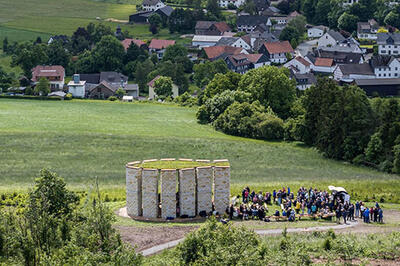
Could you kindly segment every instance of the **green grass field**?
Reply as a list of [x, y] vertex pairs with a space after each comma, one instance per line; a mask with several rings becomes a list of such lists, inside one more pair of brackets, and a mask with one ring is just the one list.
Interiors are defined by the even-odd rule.
[[27, 189], [31, 186], [34, 177], [42, 167], [50, 168], [66, 179], [69, 185], [76, 190], [86, 190], [96, 176], [100, 179], [102, 190], [106, 190], [111, 198], [123, 199], [125, 186], [125, 164], [130, 161], [158, 158], [230, 159], [232, 180], [232, 193], [239, 193], [244, 185], [249, 185], [253, 189], [271, 189], [289, 185], [294, 189], [301, 185], [325, 188], [329, 185], [343, 186], [356, 196], [370, 199], [384, 196], [386, 201], [398, 202], [400, 198], [400, 180], [399, 176], [378, 172], [367, 168], [354, 166], [347, 163], [325, 159], [313, 148], [305, 147], [300, 143], [268, 142], [230, 136], [214, 131], [211, 126], [197, 124], [195, 117], [195, 110], [171, 105], [143, 103], [125, 103], [101, 101], [78, 100], [57, 102], [47, 101], [0, 99], [0, 143], [1, 147], [0, 174], [0, 191], [7, 191]]
[[[43, 40], [47, 40], [51, 35], [60, 34], [65, 34], [70, 35], [79, 27], [85, 26], [91, 22], [96, 23], [103, 23], [115, 29], [119, 24], [123, 30], [127, 30], [136, 38], [149, 39], [153, 38], [172, 39], [178, 39], [179, 35], [170, 35], [167, 29], [162, 29], [157, 35], [152, 35], [149, 30], [147, 25], [127, 25], [123, 22], [109, 22], [108, 19], [127, 21], [130, 15], [136, 12], [136, 4], [140, 4], [141, 0], [62, 0], [58, 1], [50, 0], [15, 0], [11, 1], [5, 0], [0, 0], [0, 41], [6, 37], [11, 41], [20, 41], [35, 40], [39, 35]], [[186, 40], [178, 40], [183, 43]], [[98, 16], [101, 20], [97, 20]]]

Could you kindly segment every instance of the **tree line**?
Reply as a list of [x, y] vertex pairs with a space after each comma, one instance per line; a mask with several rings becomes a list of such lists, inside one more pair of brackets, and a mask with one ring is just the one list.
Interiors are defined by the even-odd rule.
[[[68, 76], [77, 73], [97, 73], [103, 71], [119, 71], [138, 83], [142, 91], [147, 91], [147, 82], [159, 75], [170, 77], [174, 83], [178, 85], [182, 93], [188, 89], [189, 85], [189, 76], [192, 72], [193, 64], [188, 57], [188, 50], [181, 45], [175, 45], [168, 47], [162, 60], [158, 59], [156, 54], [149, 55], [147, 50], [132, 43], [126, 51], [120, 41], [126, 38], [130, 38], [129, 33], [122, 33], [122, 35], [117, 35], [108, 27], [102, 24], [96, 25], [91, 23], [86, 27], [80, 27], [69, 37], [65, 40], [55, 40], [49, 44], [45, 43], [39, 38], [34, 42], [27, 42], [10, 44], [6, 37], [3, 41], [3, 51], [12, 56], [12, 66], [20, 66], [27, 78], [21, 85], [28, 86], [32, 68], [38, 65], [60, 65], [64, 67]], [[19, 86], [16, 75], [9, 74], [0, 69], [0, 87], [7, 88], [14, 84]]]
[[319, 79], [317, 84], [303, 92], [297, 90], [294, 81], [289, 78], [288, 69], [269, 66], [251, 70], [243, 75], [230, 72], [223, 74], [216, 74], [199, 96], [198, 101], [200, 107], [197, 112], [198, 123], [210, 123], [216, 129], [232, 135], [268, 140], [301, 141], [310, 146], [314, 146], [325, 156], [329, 158], [348, 161], [355, 164], [364, 165], [388, 172], [400, 173], [400, 107], [398, 99], [389, 99], [377, 98], [369, 99], [363, 90], [353, 85], [340, 86], [334, 81], [327, 78]]
[[360, 0], [356, 3], [347, 6], [343, 5], [344, 0], [285, 0], [278, 3], [277, 8], [279, 8], [283, 13], [288, 14], [293, 11], [297, 11], [302, 13], [307, 18], [307, 22], [316, 25], [324, 25], [334, 29], [339, 29], [351, 33], [355, 32], [357, 28], [357, 22], [365, 22], [373, 18], [381, 25], [385, 25], [391, 27], [400, 28], [400, 5], [392, 6], [390, 5], [388, 0]]

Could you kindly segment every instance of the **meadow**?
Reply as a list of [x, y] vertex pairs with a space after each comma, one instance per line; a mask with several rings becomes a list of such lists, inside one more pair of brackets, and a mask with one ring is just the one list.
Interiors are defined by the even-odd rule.
[[91, 22], [96, 23], [102, 23], [109, 26], [114, 30], [119, 24], [123, 30], [127, 30], [136, 38], [149, 39], [153, 38], [174, 39], [179, 39], [178, 35], [170, 35], [167, 29], [162, 29], [157, 35], [152, 35], [148, 29], [148, 25], [139, 24], [131, 25], [126, 25], [130, 15], [136, 12], [136, 5], [142, 2], [139, 0], [64, 0], [59, 1], [49, 0], [15, 0], [11, 1], [5, 0], [0, 0], [0, 40], [8, 37], [9, 41], [22, 41], [35, 40], [39, 35], [43, 40], [47, 40], [51, 35], [62, 34], [71, 35], [77, 28], [85, 26]]
[[125, 166], [127, 162], [144, 159], [163, 158], [229, 159], [231, 166], [232, 194], [240, 193], [241, 189], [247, 185], [256, 190], [270, 190], [289, 185], [294, 189], [300, 186], [316, 186], [327, 189], [328, 185], [344, 186], [352, 195], [364, 200], [381, 200], [393, 202], [400, 202], [400, 176], [379, 172], [363, 167], [359, 167], [343, 162], [326, 159], [312, 147], [305, 147], [302, 143], [270, 142], [230, 136], [214, 130], [211, 126], [197, 124], [195, 117], [196, 109], [186, 108], [173, 105], [146, 103], [129, 103], [83, 100], [62, 101], [58, 102], [26, 100], [0, 99], [0, 191], [7, 192], [29, 189], [40, 168], [49, 168], [64, 178], [71, 188], [78, 191], [85, 191], [98, 177], [102, 189], [112, 200], [119, 201], [124, 200], [125, 180]]

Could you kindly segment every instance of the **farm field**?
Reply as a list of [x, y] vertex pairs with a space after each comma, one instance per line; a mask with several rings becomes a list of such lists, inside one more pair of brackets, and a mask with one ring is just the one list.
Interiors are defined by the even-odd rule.
[[378, 172], [364, 167], [353, 166], [347, 163], [325, 159], [316, 151], [299, 143], [269, 142], [229, 136], [216, 131], [208, 125], [201, 125], [196, 122], [195, 115], [196, 110], [177, 106], [146, 103], [125, 103], [101, 101], [79, 100], [56, 102], [48, 101], [0, 99], [0, 140], [1, 146], [0, 175], [0, 191], [27, 190], [31, 185], [34, 177], [41, 168], [49, 168], [62, 176], [73, 189], [84, 191], [94, 182], [94, 178], [98, 177], [103, 191], [112, 199], [120, 201], [125, 198], [125, 163], [140, 159], [163, 158], [229, 159], [232, 169], [232, 194], [240, 193], [245, 184], [256, 190], [270, 190], [289, 185], [294, 189], [300, 186], [317, 186], [322, 189], [330, 185], [344, 186], [350, 193], [359, 198], [372, 200], [384, 197], [385, 201], [400, 202], [400, 176]]
[[[43, 40], [47, 40], [51, 35], [60, 34], [64, 34], [71, 35], [79, 26], [83, 27], [91, 22], [96, 23], [103, 23], [109, 26], [113, 29], [120, 25], [123, 30], [127, 30], [136, 38], [150, 39], [154, 37], [167, 39], [174, 38], [178, 38], [178, 36], [170, 35], [167, 29], [161, 30], [159, 34], [153, 35], [148, 31], [148, 25], [142, 25], [138, 24], [132, 25], [126, 25], [123, 23], [109, 22], [108, 19], [114, 19], [122, 21], [127, 21], [130, 15], [136, 12], [136, 5], [142, 2], [139, 0], [128, 0], [124, 1], [108, 0], [97, 1], [93, 0], [62, 0], [58, 1], [50, 0], [15, 0], [11, 1], [5, 0], [0, 0], [0, 40], [6, 37], [11, 41], [20, 41], [35, 40], [39, 35]], [[100, 20], [95, 19], [100, 17]]]

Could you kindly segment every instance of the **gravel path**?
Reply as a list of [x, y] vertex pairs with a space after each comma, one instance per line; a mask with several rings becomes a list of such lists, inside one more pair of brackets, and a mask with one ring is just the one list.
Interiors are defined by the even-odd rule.
[[[130, 243], [134, 246], [138, 246], [136, 250], [145, 256], [153, 255], [162, 251], [176, 246], [181, 242], [182, 242], [186, 234], [195, 230], [199, 227], [197, 226], [175, 226], [169, 225], [168, 227], [151, 225], [143, 227], [123, 226], [116, 226], [121, 233], [122, 239]], [[385, 210], [385, 222], [390, 224], [393, 226], [385, 226], [373, 224], [365, 224], [360, 220], [343, 224], [336, 224], [303, 228], [287, 228], [287, 233], [304, 233], [318, 231], [326, 231], [331, 229], [336, 231], [339, 233], [385, 233], [395, 231], [400, 231], [400, 212], [396, 210]], [[284, 229], [256, 229], [255, 232], [260, 235], [272, 235], [281, 234]], [[128, 218], [126, 208], [122, 208], [117, 211], [117, 215]]]

